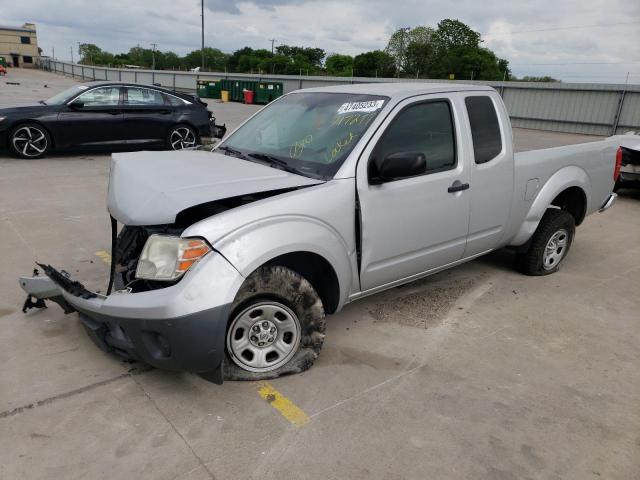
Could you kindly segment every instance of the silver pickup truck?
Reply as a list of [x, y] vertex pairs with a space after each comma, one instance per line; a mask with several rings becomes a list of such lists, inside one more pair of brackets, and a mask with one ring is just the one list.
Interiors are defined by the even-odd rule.
[[64, 272], [40, 263], [45, 275], [20, 278], [20, 284], [29, 295], [25, 307], [41, 306], [48, 297], [69, 312], [77, 312], [92, 339], [102, 349], [161, 368], [194, 372], [218, 384], [224, 379], [264, 379], [308, 369], [316, 360], [324, 340], [325, 315], [337, 312], [348, 302], [441, 271], [503, 247], [515, 249], [517, 270], [532, 276], [555, 273], [567, 256], [576, 228], [588, 214], [609, 209], [617, 196], [611, 192], [619, 174], [622, 142], [633, 148], [640, 144], [640, 136], [611, 137], [604, 141], [514, 154], [510, 121], [500, 96], [491, 88], [471, 85], [398, 83], [359, 85], [309, 89], [288, 94], [255, 114], [212, 151], [148, 152], [113, 154], [107, 204], [112, 220], [112, 267], [107, 295], [91, 292]]

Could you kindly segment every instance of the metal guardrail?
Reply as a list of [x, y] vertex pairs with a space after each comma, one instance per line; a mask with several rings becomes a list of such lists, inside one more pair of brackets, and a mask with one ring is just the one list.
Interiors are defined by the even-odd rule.
[[344, 84], [400, 82], [444, 82], [485, 85], [496, 88], [502, 96], [515, 127], [605, 136], [632, 130], [640, 130], [640, 85], [513, 82], [459, 81], [420, 79], [271, 75], [216, 72], [196, 72], [110, 68], [75, 64], [42, 58], [40, 65], [42, 69], [76, 78], [83, 81], [110, 80], [146, 84], [156, 84], [176, 90], [195, 92], [198, 80], [228, 79], [282, 82], [285, 93], [304, 88]]

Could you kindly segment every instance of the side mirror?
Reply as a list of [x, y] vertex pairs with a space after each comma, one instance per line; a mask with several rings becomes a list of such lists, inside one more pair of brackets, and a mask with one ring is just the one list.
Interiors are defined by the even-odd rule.
[[426, 172], [426, 158], [424, 154], [420, 152], [399, 152], [391, 154], [384, 158], [379, 168], [377, 183], [379, 183], [396, 180], [423, 174]]

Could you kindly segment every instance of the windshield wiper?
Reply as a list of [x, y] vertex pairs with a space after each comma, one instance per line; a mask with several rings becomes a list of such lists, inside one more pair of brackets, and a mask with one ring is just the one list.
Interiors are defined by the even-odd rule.
[[240, 151], [227, 146], [221, 146], [216, 149], [216, 150], [220, 150], [228, 154], [241, 158], [246, 159], [246, 155], [244, 154]]
[[261, 153], [249, 153], [248, 156], [255, 159], [259, 160], [264, 161], [270, 164], [278, 167], [285, 171], [299, 175], [304, 175], [298, 171], [298, 170], [291, 166], [285, 161], [277, 157]]
[[45, 101], [41, 100], [40, 100], [37, 102], [43, 105], [47, 105]]

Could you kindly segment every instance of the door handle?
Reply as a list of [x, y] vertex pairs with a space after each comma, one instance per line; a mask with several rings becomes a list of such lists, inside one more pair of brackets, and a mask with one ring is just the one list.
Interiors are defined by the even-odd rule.
[[470, 188], [470, 187], [469, 183], [461, 183], [457, 181], [456, 180], [448, 189], [448, 193], [453, 193], [466, 190]]

